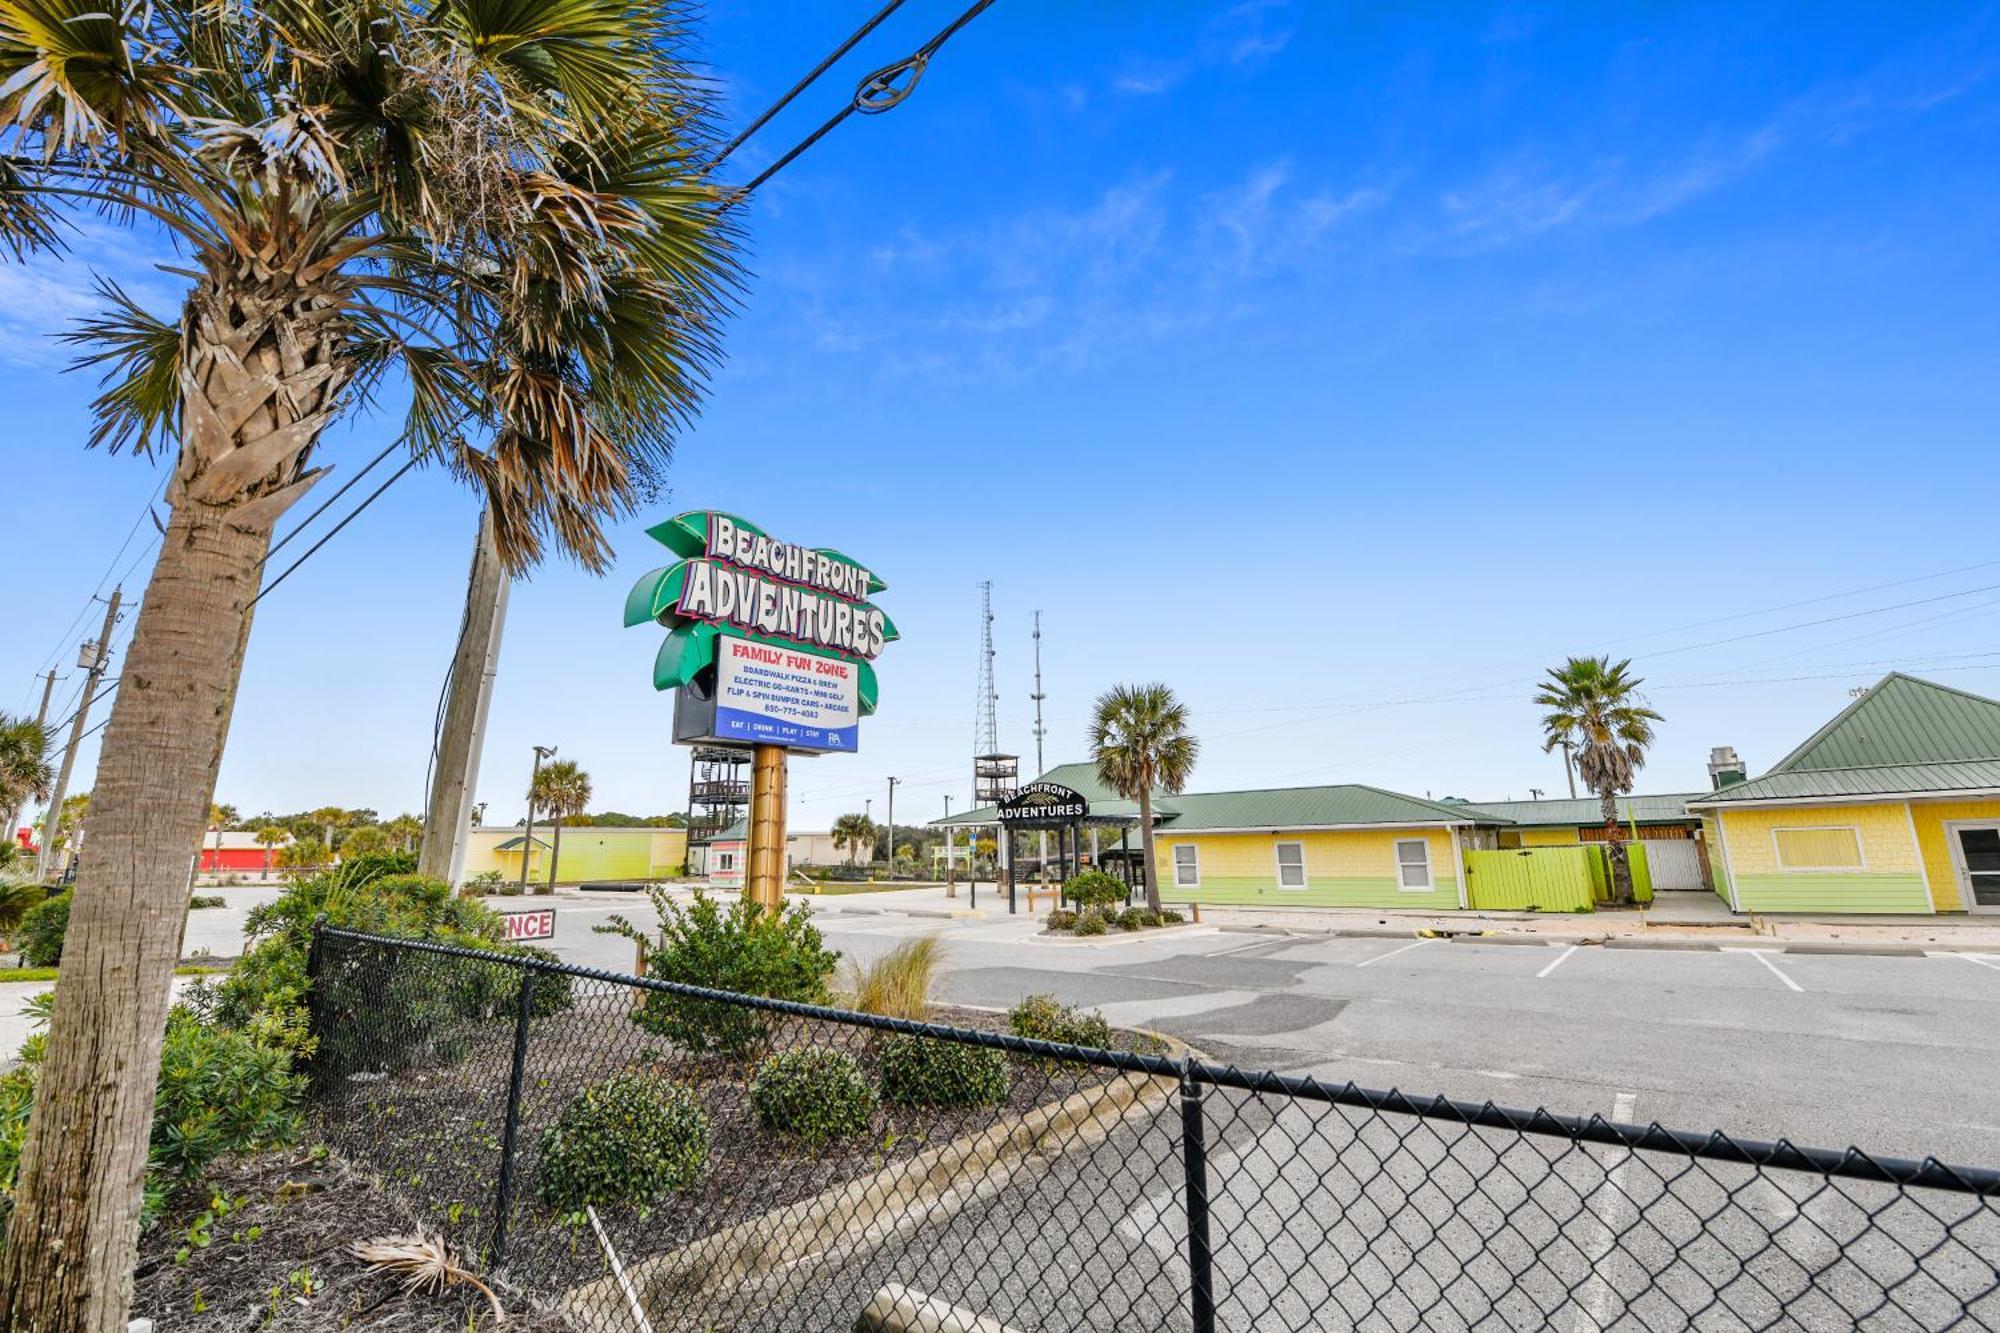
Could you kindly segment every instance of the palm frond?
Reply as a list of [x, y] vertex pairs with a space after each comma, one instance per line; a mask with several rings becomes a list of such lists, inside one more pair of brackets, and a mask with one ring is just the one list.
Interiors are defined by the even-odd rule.
[[72, 364], [99, 369], [104, 390], [91, 404], [96, 422], [90, 445], [107, 446], [114, 452], [125, 447], [145, 455], [177, 439], [181, 396], [180, 375], [183, 343], [180, 328], [148, 312], [113, 281], [99, 277], [94, 287], [107, 306], [105, 312], [82, 321], [63, 336], [64, 341], [92, 347]]
[[441, 1237], [419, 1234], [383, 1237], [355, 1243], [351, 1252], [372, 1270], [387, 1272], [403, 1278], [406, 1292], [441, 1295], [454, 1286], [469, 1286], [481, 1293], [488, 1301], [497, 1323], [506, 1323], [507, 1315], [496, 1294], [478, 1275], [460, 1263]]

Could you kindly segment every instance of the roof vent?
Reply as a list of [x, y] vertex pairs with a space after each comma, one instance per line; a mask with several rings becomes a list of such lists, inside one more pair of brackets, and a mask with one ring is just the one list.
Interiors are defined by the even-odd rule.
[[1719, 790], [1747, 781], [1747, 768], [1733, 747], [1729, 746], [1712, 747], [1707, 769], [1711, 779], [1712, 789]]

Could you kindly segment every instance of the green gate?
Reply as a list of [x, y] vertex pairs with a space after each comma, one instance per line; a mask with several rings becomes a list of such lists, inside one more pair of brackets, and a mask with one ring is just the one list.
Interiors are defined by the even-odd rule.
[[[1469, 907], [1478, 910], [1572, 912], [1592, 912], [1596, 903], [1610, 901], [1610, 877], [1607, 852], [1603, 843], [1579, 845], [1464, 852]], [[1637, 902], [1650, 901], [1653, 892], [1642, 843], [1626, 842]]]

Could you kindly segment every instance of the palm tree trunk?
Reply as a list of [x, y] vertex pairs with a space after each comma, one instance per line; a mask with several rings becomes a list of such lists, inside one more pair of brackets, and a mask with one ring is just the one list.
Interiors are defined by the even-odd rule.
[[1152, 817], [1151, 792], [1152, 783], [1148, 781], [1139, 796], [1140, 817], [1142, 826], [1142, 841], [1145, 866], [1145, 885], [1148, 909], [1156, 914], [1163, 910], [1162, 899], [1156, 855], [1156, 844]]
[[558, 812], [554, 820], [553, 839], [549, 878], [545, 887], [538, 889], [538, 893], [553, 894], [555, 890], [556, 877], [559, 866], [560, 847], [562, 828], [562, 815]]
[[188, 910], [188, 848], [200, 846], [239, 681], [262, 565], [276, 520], [317, 478], [303, 463], [346, 379], [337, 322], [325, 318], [333, 293], [300, 291], [247, 264], [244, 272], [211, 274], [190, 300], [183, 328], [181, 447], [168, 493], [171, 515], [124, 666], [99, 761], [87, 824], [88, 856], [79, 867], [61, 972], [0, 1265], [0, 1327], [19, 1333], [116, 1333], [124, 1328], [132, 1292], [139, 1212], [170, 987]]
[[1619, 821], [1616, 802], [1616, 792], [1606, 789], [1599, 793], [1605, 829], [1610, 872], [1612, 901], [1619, 904], [1630, 904], [1634, 899], [1635, 893], [1623, 828]]

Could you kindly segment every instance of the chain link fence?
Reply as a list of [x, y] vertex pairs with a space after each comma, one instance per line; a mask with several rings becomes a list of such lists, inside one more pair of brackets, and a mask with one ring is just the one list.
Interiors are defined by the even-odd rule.
[[322, 928], [314, 946], [314, 1114], [328, 1142], [404, 1195], [450, 1242], [580, 1329], [616, 1333], [944, 1328], [1021, 1333], [1081, 1330], [1778, 1329], [2000, 1329], [2000, 1173], [1500, 1108], [1216, 1066], [1142, 1033], [1091, 1048], [1015, 1038], [996, 1014], [989, 1029], [927, 1025], [703, 990], [585, 968]]

